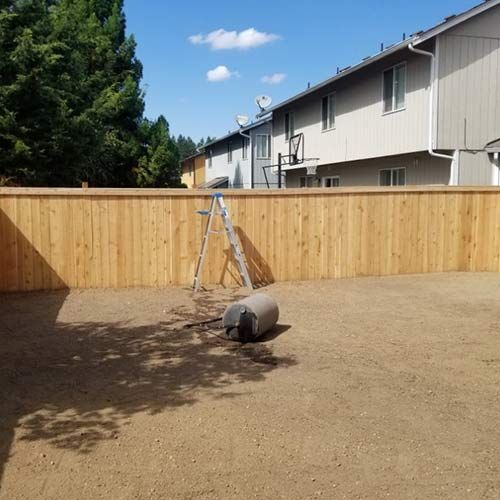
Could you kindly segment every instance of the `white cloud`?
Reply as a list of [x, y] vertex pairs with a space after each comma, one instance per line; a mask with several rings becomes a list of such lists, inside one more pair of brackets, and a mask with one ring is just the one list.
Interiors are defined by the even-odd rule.
[[240, 77], [239, 73], [236, 71], [230, 71], [225, 65], [220, 65], [215, 68], [207, 72], [206, 77], [209, 82], [219, 82], [227, 80], [233, 77]]
[[261, 82], [269, 84], [278, 84], [282, 82], [286, 77], [287, 75], [284, 73], [275, 73], [270, 75], [266, 75], [261, 78]]
[[189, 42], [196, 45], [209, 44], [212, 50], [223, 50], [236, 49], [245, 50], [257, 47], [271, 42], [280, 38], [278, 35], [270, 33], [260, 32], [253, 28], [249, 28], [240, 32], [234, 31], [227, 31], [223, 29], [219, 29], [211, 32], [206, 35], [202, 34], [193, 35], [189, 37]]

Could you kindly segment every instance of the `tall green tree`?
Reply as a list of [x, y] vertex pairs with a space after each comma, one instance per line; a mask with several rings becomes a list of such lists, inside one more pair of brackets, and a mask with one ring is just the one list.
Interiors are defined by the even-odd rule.
[[168, 121], [161, 115], [156, 121], [152, 122], [145, 120], [142, 125], [141, 130], [143, 142], [146, 146], [144, 154], [140, 159], [137, 167], [135, 171], [137, 183], [140, 187], [181, 187], [181, 172], [179, 151], [174, 140], [170, 138]]
[[201, 139], [198, 143], [197, 146], [197, 148], [200, 148], [209, 143], [215, 140], [217, 138], [208, 136], [207, 137], [206, 139], [202, 138]]
[[[140, 85], [142, 66], [135, 55], [135, 40], [127, 35], [122, 0], [0, 0], [0, 176], [24, 185], [77, 185], [83, 180], [99, 186], [121, 186], [134, 185], [137, 180], [136, 172], [139, 162], [151, 157], [150, 145], [144, 138], [144, 129], [153, 126], [148, 122], [143, 125], [144, 97]], [[169, 154], [175, 154], [175, 145], [170, 144]], [[170, 164], [168, 160], [155, 163]], [[157, 125], [166, 128], [168, 136], [168, 125]]]
[[194, 155], [197, 151], [197, 146], [195, 142], [189, 136], [185, 137], [181, 134], [176, 138], [176, 143], [178, 148], [181, 161], [190, 156]]

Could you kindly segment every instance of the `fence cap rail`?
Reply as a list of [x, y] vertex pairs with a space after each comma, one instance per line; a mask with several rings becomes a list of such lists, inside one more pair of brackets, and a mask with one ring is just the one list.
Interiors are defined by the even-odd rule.
[[[224, 196], [236, 197], [249, 196], [291, 196], [351, 194], [378, 193], [413, 193], [450, 192], [469, 192], [473, 193], [488, 192], [500, 193], [500, 186], [439, 186], [367, 187], [306, 188], [280, 189], [228, 189], [223, 192]], [[97, 197], [101, 196], [114, 197], [206, 197], [210, 197], [217, 191], [211, 190], [182, 189], [120, 188], [51, 188], [3, 187], [0, 190], [0, 196], [70, 196]]]

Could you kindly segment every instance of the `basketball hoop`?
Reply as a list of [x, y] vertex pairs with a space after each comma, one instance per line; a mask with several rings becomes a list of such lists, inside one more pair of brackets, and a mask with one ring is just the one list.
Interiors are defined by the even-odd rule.
[[317, 172], [318, 163], [318, 159], [316, 158], [313, 158], [309, 159], [305, 159], [304, 161], [304, 165], [306, 169], [307, 175], [308, 176], [316, 176]]

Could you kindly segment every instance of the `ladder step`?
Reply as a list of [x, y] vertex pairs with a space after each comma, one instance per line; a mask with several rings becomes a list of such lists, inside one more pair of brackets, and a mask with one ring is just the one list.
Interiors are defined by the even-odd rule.
[[[230, 217], [226, 207], [221, 193], [216, 193], [212, 198], [212, 202], [209, 210], [200, 210], [196, 213], [209, 216], [203, 240], [201, 252], [200, 252], [193, 285], [195, 292], [200, 287], [200, 277], [202, 273], [205, 256], [208, 243], [209, 234], [219, 234], [224, 231], [216, 231], [211, 229], [214, 215], [221, 216], [224, 228], [234, 255], [239, 273], [244, 285], [250, 288], [253, 288], [250, 276], [248, 272], [246, 260], [242, 251], [238, 240]], [[217, 205], [219, 210], [215, 209]]]

